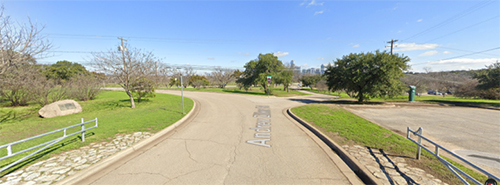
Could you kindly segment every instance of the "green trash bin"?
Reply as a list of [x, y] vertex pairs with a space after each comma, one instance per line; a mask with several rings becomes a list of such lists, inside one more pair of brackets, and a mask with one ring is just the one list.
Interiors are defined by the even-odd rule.
[[409, 96], [409, 100], [410, 102], [414, 102], [415, 98], [415, 96], [416, 86], [408, 86], [410, 87]]

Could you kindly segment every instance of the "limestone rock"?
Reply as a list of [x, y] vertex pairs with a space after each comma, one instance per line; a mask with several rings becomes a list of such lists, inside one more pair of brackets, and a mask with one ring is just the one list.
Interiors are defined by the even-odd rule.
[[66, 115], [82, 112], [82, 108], [81, 107], [76, 101], [72, 100], [61, 100], [63, 101], [58, 101], [47, 105], [40, 109], [38, 113], [41, 117], [45, 118], [49, 118]]

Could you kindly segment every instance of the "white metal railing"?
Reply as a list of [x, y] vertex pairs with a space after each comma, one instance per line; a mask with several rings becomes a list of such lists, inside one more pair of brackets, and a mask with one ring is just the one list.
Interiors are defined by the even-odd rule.
[[[83, 143], [85, 140], [85, 131], [98, 127], [98, 122], [97, 117], [96, 119], [85, 122], [83, 118], [81, 118], [81, 123], [60, 129], [49, 132], [39, 135], [24, 139], [3, 145], [0, 146], [0, 149], [7, 148], [7, 155], [0, 157], [0, 161], [35, 149], [41, 148], [36, 151], [10, 164], [1, 169], [0, 168], [0, 172], [2, 172], [13, 166], [34, 155], [59, 142], [68, 137], [81, 133], [81, 139]], [[63, 136], [53, 140], [16, 152], [13, 152], [12, 147], [14, 145], [28, 141], [55, 133], [63, 131]], [[71, 128], [77, 127], [79, 126], [82, 128], [78, 131], [68, 135], [67, 130]], [[94, 126], [85, 129], [85, 124], [91, 123], [95, 122]]]
[[[423, 136], [422, 137], [423, 129], [421, 127], [416, 131], [411, 130], [410, 127], [407, 127], [407, 139], [408, 139], [418, 145], [417, 154], [416, 158], [420, 160], [421, 151], [421, 147], [427, 151], [432, 154], [452, 172], [456, 176], [465, 184], [469, 184], [460, 174], [464, 175], [466, 177], [470, 180], [479, 185], [483, 184], [450, 163], [441, 157], [439, 155], [439, 150], [443, 150], [471, 166], [488, 176], [488, 181], [490, 182], [493, 180], [500, 181], [500, 179], [497, 177], [479, 167], [475, 165], [463, 158], [438, 144]], [[435, 152], [434, 152], [422, 145], [422, 138], [435, 146]], [[417, 141], [410, 138], [410, 133], [418, 137]]]

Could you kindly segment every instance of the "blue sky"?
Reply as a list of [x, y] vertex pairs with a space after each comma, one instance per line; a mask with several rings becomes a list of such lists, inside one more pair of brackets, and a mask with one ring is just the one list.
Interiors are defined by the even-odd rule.
[[[274, 53], [284, 62], [294, 61], [305, 68], [318, 67], [350, 53], [371, 52], [378, 50], [389, 50], [387, 42], [393, 39], [398, 39], [394, 52], [411, 57], [412, 71], [423, 71], [423, 67], [429, 67], [434, 71], [441, 71], [482, 68], [500, 59], [500, 0], [474, 1], [389, 1], [381, 0], [351, 1], [343, 0], [251, 1], [224, 0], [212, 1], [111, 1], [22, 1], [4, 0], [5, 14], [20, 22], [26, 22], [28, 16], [37, 24], [46, 26], [43, 31], [54, 46], [48, 58], [38, 59], [39, 63], [50, 64], [60, 60], [67, 60], [88, 65], [92, 51], [105, 51], [116, 48], [120, 43], [119, 37], [124, 37], [130, 46], [152, 52], [165, 63], [179, 65], [218, 66], [232, 68], [242, 68], [245, 63], [257, 57], [259, 53]], [[469, 55], [475, 52], [483, 52], [477, 54]]]

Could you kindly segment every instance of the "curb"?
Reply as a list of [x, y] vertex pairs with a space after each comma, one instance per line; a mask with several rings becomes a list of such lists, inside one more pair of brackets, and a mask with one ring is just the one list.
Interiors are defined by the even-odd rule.
[[364, 184], [381, 184], [377, 178], [363, 165], [357, 161], [357, 159], [352, 156], [340, 146], [332, 140], [327, 136], [317, 129], [291, 112], [291, 108], [287, 109], [287, 113], [295, 120], [301, 124], [305, 127], [325, 143], [332, 150], [339, 156], [358, 177], [362, 180]]
[[190, 122], [198, 114], [200, 109], [196, 100], [193, 100], [193, 107], [189, 113], [179, 120], [173, 124], [162, 130], [156, 133], [152, 136], [143, 140], [138, 142], [138, 143], [102, 160], [86, 169], [78, 172], [60, 181], [55, 183], [56, 185], [77, 184], [90, 184], [125, 163], [148, 150], [169, 137], [172, 134], [176, 132], [176, 129], [185, 125], [184, 123]]

